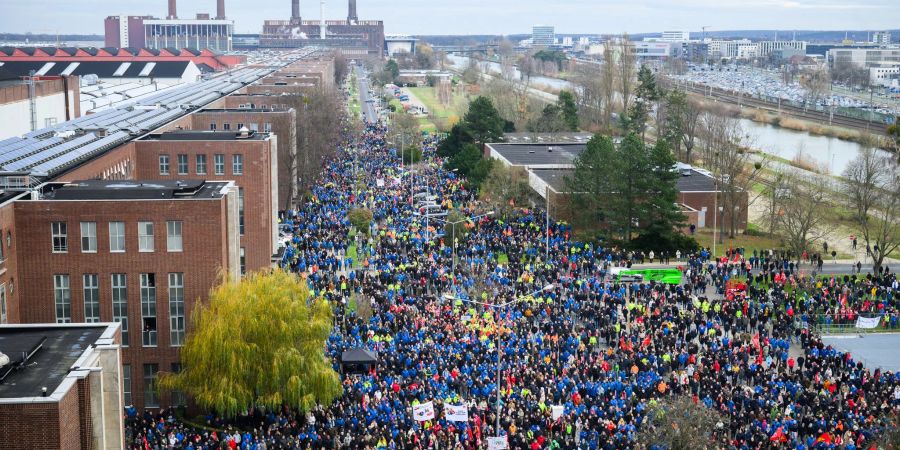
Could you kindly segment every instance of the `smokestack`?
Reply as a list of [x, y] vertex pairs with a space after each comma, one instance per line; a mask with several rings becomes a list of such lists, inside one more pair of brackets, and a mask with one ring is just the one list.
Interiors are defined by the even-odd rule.
[[216, 19], [222, 20], [226, 19], [225, 12], [225, 0], [217, 0], [217, 12]]
[[299, 21], [300, 19], [300, 0], [292, 0], [292, 21]]
[[325, 0], [320, 0], [320, 39], [326, 39], [326, 22], [324, 12], [325, 4]]
[[356, 5], [356, 0], [349, 0], [348, 23], [348, 24], [352, 24], [358, 22], [357, 10]]
[[168, 14], [167, 18], [170, 19], [177, 19], [177, 13], [176, 0], [168, 0]]

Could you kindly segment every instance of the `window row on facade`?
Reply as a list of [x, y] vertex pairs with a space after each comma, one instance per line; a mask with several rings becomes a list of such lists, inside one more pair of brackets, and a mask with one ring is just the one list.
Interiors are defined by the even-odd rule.
[[[101, 323], [101, 311], [100, 298], [101, 284], [108, 283], [111, 300], [111, 320], [121, 324], [121, 340], [123, 346], [129, 346], [131, 327], [129, 321], [129, 310], [128, 273], [112, 273], [107, 281], [101, 281], [99, 274], [82, 274], [82, 305], [84, 309], [84, 323]], [[141, 321], [139, 329], [141, 337], [141, 345], [145, 347], [154, 347], [158, 345], [157, 306], [157, 282], [155, 273], [139, 273], [140, 315]], [[186, 327], [184, 295], [184, 273], [167, 273], [169, 333], [171, 347], [184, 345]], [[53, 278], [56, 323], [72, 323], [72, 282], [70, 274], [55, 274]]]
[[[79, 222], [80, 249], [82, 253], [98, 253], [98, 222]], [[124, 253], [126, 249], [126, 223], [122, 221], [108, 222], [108, 248], [110, 253]], [[51, 222], [51, 241], [53, 253], [69, 253], [69, 229], [68, 222], [62, 221]], [[139, 252], [155, 252], [155, 223], [151, 221], [138, 221], [136, 231]], [[171, 252], [183, 252], [183, 221], [166, 221], [166, 251]]]
[[[250, 131], [254, 131], [255, 132], [259, 131], [259, 125], [256, 123], [249, 123], [247, 127]], [[263, 131], [267, 133], [272, 132], [272, 124], [268, 122], [264, 123], [264, 127]], [[232, 130], [231, 124], [227, 122], [222, 124], [222, 131], [228, 131]], [[244, 123], [238, 122], [233, 130], [238, 131], [244, 128]], [[210, 123], [209, 131], [217, 131], [217, 123]], [[243, 107], [244, 105], [240, 105]]]
[[[190, 170], [189, 154], [179, 154], [175, 156], [174, 164], [177, 175], [190, 175]], [[208, 175], [208, 159], [206, 154], [196, 154], [194, 160], [194, 173], [197, 175]], [[214, 154], [212, 159], [214, 175], [226, 175], [226, 154]], [[173, 162], [168, 154], [161, 154], [159, 157], [159, 175], [167, 176], [173, 173], [171, 171]], [[243, 175], [244, 163], [243, 154], [233, 154], [231, 157], [231, 175]]]
[[[157, 380], [160, 369], [158, 363], [146, 363], [142, 365], [142, 374], [138, 375], [142, 381], [144, 401], [144, 406], [148, 408], [154, 408], [159, 407], [159, 396]], [[129, 406], [133, 404], [132, 396], [134, 375], [131, 364], [122, 364], [123, 405]], [[172, 406], [182, 406], [187, 404], [185, 395], [182, 391], [173, 390], [171, 393], [171, 400]], [[171, 368], [171, 373], [177, 373], [181, 371], [181, 363], [172, 363]]]

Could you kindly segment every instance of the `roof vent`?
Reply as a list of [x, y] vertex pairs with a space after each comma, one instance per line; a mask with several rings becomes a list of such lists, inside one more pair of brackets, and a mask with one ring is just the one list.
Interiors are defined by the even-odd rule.
[[245, 126], [240, 128], [238, 136], [240, 138], [245, 139], [250, 137], [250, 130]]

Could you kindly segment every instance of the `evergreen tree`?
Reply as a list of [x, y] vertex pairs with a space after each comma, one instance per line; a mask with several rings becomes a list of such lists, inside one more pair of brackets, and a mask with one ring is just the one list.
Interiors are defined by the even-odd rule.
[[661, 97], [661, 92], [656, 83], [655, 77], [651, 71], [645, 66], [641, 66], [637, 76], [638, 85], [635, 90], [635, 94], [636, 100], [628, 110], [622, 117], [621, 124], [626, 133], [633, 133], [640, 136], [644, 141], [648, 117], [653, 103], [658, 101]]
[[598, 134], [594, 136], [587, 142], [585, 150], [575, 158], [574, 163], [575, 168], [573, 176], [567, 182], [569, 191], [576, 193], [573, 198], [577, 213], [574, 218], [579, 226], [591, 228], [605, 223], [610, 209], [610, 205], [607, 200], [614, 189], [611, 171], [615, 170], [616, 151], [613, 139]]
[[565, 91], [561, 91], [558, 97], [557, 106], [561, 113], [563, 119], [569, 131], [573, 132], [578, 131], [579, 120], [578, 115], [578, 111], [574, 96], [571, 92]]
[[453, 126], [445, 139], [441, 141], [436, 151], [439, 156], [449, 158], [454, 156], [461, 151], [465, 143], [469, 143], [473, 142], [473, 138], [466, 130], [465, 126], [461, 124], [457, 124]]
[[485, 143], [498, 141], [502, 139], [505, 122], [496, 109], [489, 98], [481, 96], [471, 102], [468, 110], [463, 119], [463, 123], [467, 132], [471, 135], [474, 141], [483, 146]]

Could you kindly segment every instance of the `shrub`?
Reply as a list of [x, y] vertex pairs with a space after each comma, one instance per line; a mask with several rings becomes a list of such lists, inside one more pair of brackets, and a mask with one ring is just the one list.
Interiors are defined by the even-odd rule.
[[357, 208], [352, 210], [348, 214], [348, 219], [353, 226], [360, 232], [368, 235], [370, 226], [373, 219], [373, 214], [370, 210], [363, 208]]

